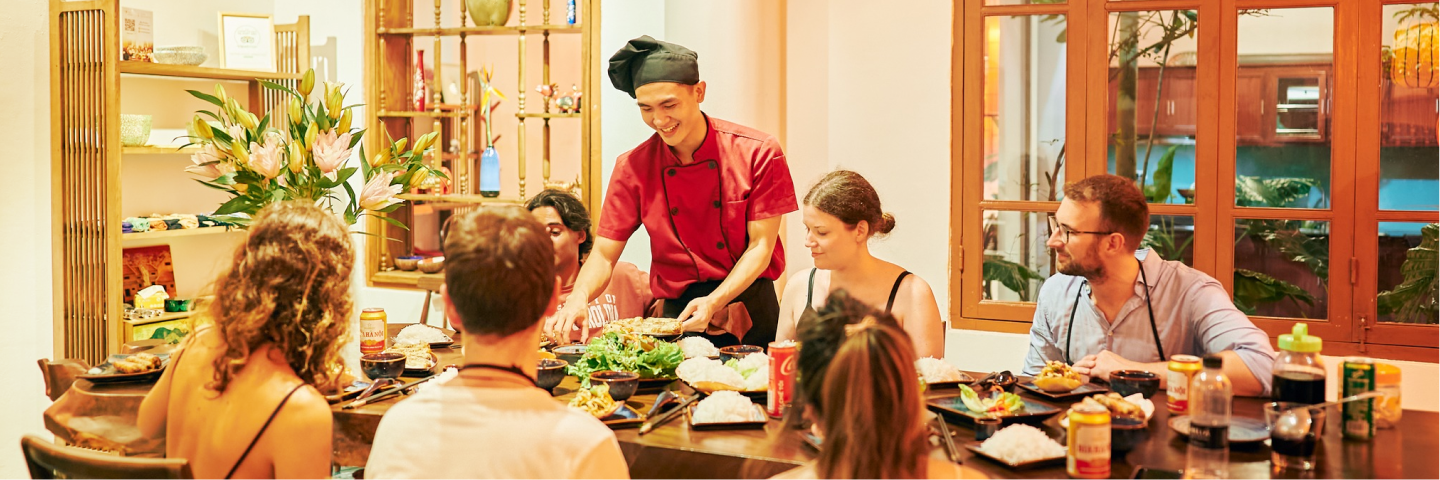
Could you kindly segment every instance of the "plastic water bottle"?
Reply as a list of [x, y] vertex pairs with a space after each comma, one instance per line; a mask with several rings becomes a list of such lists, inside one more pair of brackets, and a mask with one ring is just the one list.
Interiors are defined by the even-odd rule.
[[1226, 478], [1228, 474], [1228, 429], [1230, 424], [1233, 394], [1231, 382], [1222, 372], [1223, 360], [1219, 355], [1206, 355], [1203, 360], [1203, 370], [1192, 378], [1189, 393], [1190, 424], [1185, 473], [1185, 478]]

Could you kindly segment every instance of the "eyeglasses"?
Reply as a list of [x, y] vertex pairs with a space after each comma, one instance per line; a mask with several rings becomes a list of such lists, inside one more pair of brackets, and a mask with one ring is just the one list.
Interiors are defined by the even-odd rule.
[[1069, 243], [1071, 234], [1079, 234], [1108, 235], [1117, 232], [1109, 231], [1081, 231], [1070, 229], [1061, 225], [1054, 215], [1052, 214], [1048, 216], [1048, 221], [1052, 234], [1056, 231], [1059, 231], [1063, 233], [1064, 243]]

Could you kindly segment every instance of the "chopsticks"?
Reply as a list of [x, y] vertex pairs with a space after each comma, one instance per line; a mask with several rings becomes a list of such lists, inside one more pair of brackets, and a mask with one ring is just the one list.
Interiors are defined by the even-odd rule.
[[701, 394], [697, 393], [688, 397], [677, 406], [659, 417], [648, 421], [641, 425], [639, 429], [639, 435], [644, 435], [659, 426], [665, 423], [674, 417], [680, 412], [684, 410], [692, 403], [701, 397]]
[[954, 442], [948, 425], [941, 414], [936, 414], [936, 420], [938, 428], [940, 429], [942, 442], [945, 446], [947, 455], [951, 461], [958, 464], [962, 463], [961, 457]]
[[431, 374], [433, 375], [404, 384], [374, 395], [354, 401], [342, 407], [342, 410], [349, 410], [361, 407], [378, 400], [384, 399], [397, 394], [417, 385], [435, 378], [439, 374]]

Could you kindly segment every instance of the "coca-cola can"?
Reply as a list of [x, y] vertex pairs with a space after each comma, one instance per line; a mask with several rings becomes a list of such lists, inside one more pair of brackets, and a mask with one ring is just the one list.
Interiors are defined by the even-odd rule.
[[798, 361], [798, 347], [794, 341], [775, 341], [769, 344], [769, 382], [767, 396], [767, 413], [773, 418], [781, 418], [789, 408], [794, 397], [796, 368]]

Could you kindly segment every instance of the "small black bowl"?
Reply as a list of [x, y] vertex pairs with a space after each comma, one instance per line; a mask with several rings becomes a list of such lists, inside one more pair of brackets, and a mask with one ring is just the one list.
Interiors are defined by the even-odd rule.
[[547, 391], [551, 391], [562, 382], [566, 375], [566, 369], [568, 362], [557, 359], [542, 359], [538, 361], [537, 370], [537, 377], [536, 382], [539, 387]]
[[1111, 390], [1122, 396], [1127, 396], [1137, 393], [1141, 393], [1143, 397], [1149, 398], [1158, 392], [1160, 381], [1159, 376], [1151, 372], [1136, 370], [1123, 370], [1111, 372], [1109, 381]]
[[608, 370], [591, 373], [590, 378], [591, 384], [604, 384], [608, 385], [608, 394], [616, 401], [623, 401], [631, 397], [637, 391], [639, 384], [639, 374], [631, 372], [611, 371]]
[[571, 344], [569, 345], [554, 346], [551, 350], [556, 356], [557, 359], [563, 360], [570, 364], [575, 364], [586, 352], [587, 346], [583, 344]]
[[362, 371], [369, 379], [376, 380], [383, 378], [394, 379], [399, 377], [404, 371], [407, 356], [397, 353], [374, 353], [361, 356], [360, 361]]
[[764, 351], [763, 347], [751, 345], [734, 345], [719, 348], [721, 363], [727, 362], [732, 359], [740, 359], [754, 353], [759, 353]]

